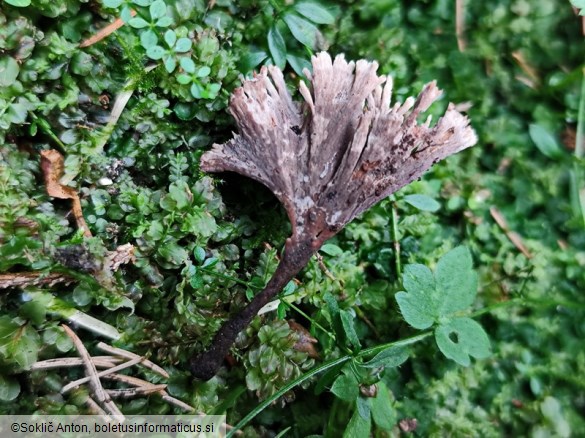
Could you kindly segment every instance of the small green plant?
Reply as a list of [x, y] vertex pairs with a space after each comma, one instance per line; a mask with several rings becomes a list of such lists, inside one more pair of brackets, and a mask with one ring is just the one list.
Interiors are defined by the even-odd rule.
[[[301, 376], [277, 392], [257, 408], [236, 427], [242, 426], [262, 410], [266, 403], [275, 400], [293, 387], [306, 381], [318, 371], [325, 371], [317, 383], [315, 391], [318, 395], [327, 388], [340, 400], [346, 403], [353, 410], [343, 436], [368, 436], [373, 427], [383, 430], [391, 430], [395, 423], [395, 412], [394, 399], [383, 378], [385, 371], [398, 367], [409, 358], [411, 351], [408, 346], [425, 339], [434, 332], [427, 331], [419, 336], [369, 348], [363, 349], [357, 333], [356, 316], [353, 309], [341, 309], [335, 297], [328, 293], [323, 296], [325, 303], [324, 313], [330, 328], [326, 333], [343, 353], [341, 358], [324, 364]], [[448, 252], [439, 259], [434, 275], [426, 266], [419, 264], [406, 265], [402, 279], [403, 285], [407, 292], [397, 292], [396, 297], [403, 317], [412, 327], [423, 330], [434, 326], [435, 343], [446, 357], [466, 367], [470, 364], [469, 355], [482, 360], [490, 355], [490, 342], [483, 328], [472, 319], [463, 315], [471, 306], [475, 300], [478, 285], [477, 274], [473, 269], [470, 252], [466, 247], [460, 246]], [[272, 351], [259, 351], [251, 351], [251, 365], [259, 366], [263, 373], [267, 372], [260, 364], [276, 366], [279, 362]], [[263, 387], [259, 372], [253, 371], [248, 377], [248, 388], [258, 390]], [[270, 344], [264, 334], [262, 348], [266, 350]], [[273, 329], [266, 327], [262, 329], [267, 332]], [[313, 321], [316, 327], [324, 328]]]
[[196, 67], [195, 63], [189, 58], [182, 58], [180, 64], [185, 73], [178, 75], [176, 80], [181, 84], [186, 85], [190, 85], [191, 94], [196, 98], [207, 98], [212, 99], [216, 97], [220, 89], [221, 85], [217, 83], [202, 84], [201, 79], [208, 77], [211, 71], [211, 69], [207, 66]]
[[266, 43], [268, 50], [259, 50], [251, 52], [245, 59], [243, 63], [243, 70], [248, 71], [264, 62], [276, 65], [283, 70], [288, 63], [297, 74], [302, 76], [304, 68], [312, 68], [303, 53], [312, 54], [322, 36], [316, 25], [332, 25], [335, 21], [335, 16], [331, 9], [316, 1], [306, 0], [284, 5], [275, 0], [271, 0], [264, 11], [271, 24], [266, 37]]
[[426, 266], [418, 264], [406, 265], [403, 276], [403, 285], [406, 290], [395, 294], [401, 313], [408, 324], [421, 331], [435, 325], [435, 339], [439, 348], [444, 355], [462, 365], [466, 366], [470, 364], [469, 355], [482, 360], [490, 355], [490, 344], [486, 333], [478, 323], [462, 315], [474, 302], [477, 291], [477, 273], [473, 270], [471, 255], [466, 247], [461, 246], [445, 254], [438, 262], [434, 275]]

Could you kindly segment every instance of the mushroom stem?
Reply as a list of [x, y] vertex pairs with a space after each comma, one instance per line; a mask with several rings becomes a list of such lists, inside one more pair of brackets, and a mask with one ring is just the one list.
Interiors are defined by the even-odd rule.
[[284, 253], [272, 277], [264, 289], [254, 297], [250, 303], [238, 314], [224, 323], [215, 336], [208, 350], [192, 358], [190, 362], [190, 369], [194, 378], [201, 380], [209, 380], [216, 374], [222, 364], [224, 358], [228, 353], [238, 334], [249, 325], [260, 309], [273, 299], [275, 295], [283, 289], [306, 265], [315, 251], [320, 247], [322, 242], [305, 244], [294, 242], [292, 237], [286, 240]]

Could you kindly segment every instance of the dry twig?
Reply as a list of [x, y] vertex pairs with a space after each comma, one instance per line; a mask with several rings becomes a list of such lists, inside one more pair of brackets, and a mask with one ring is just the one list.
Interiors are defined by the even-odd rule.
[[532, 254], [530, 252], [526, 247], [523, 242], [521, 236], [517, 233], [510, 230], [508, 225], [504, 217], [501, 213], [496, 207], [492, 206], [490, 209], [490, 213], [492, 217], [498, 225], [504, 232], [508, 238], [521, 253], [528, 259], [532, 258]]
[[467, 48], [467, 42], [465, 36], [465, 0], [456, 0], [456, 35], [458, 47], [459, 51], [462, 52]]
[[[57, 359], [51, 359], [37, 362], [32, 365], [31, 370], [51, 369], [60, 368], [65, 368], [79, 366], [84, 364], [81, 358], [59, 358]], [[115, 366], [122, 361], [122, 359], [109, 356], [93, 356], [91, 359], [96, 367], [103, 368], [110, 368]]]
[[102, 404], [108, 414], [123, 418], [123, 415], [117, 406], [113, 402], [102, 386], [95, 366], [91, 359], [91, 357], [82, 342], [72, 330], [66, 325], [62, 323], [62, 327], [71, 339], [79, 353], [82, 360], [83, 360], [86, 372], [90, 378], [89, 383], [94, 395], [97, 399], [97, 402]]
[[[117, 18], [116, 20], [105, 27], [99, 31], [95, 34], [80, 43], [79, 47], [84, 48], [93, 45], [107, 37], [113, 33], [125, 24], [121, 18]], [[136, 11], [132, 10], [130, 11], [132, 17], [136, 16]]]
[[169, 378], [169, 374], [162, 368], [145, 358], [139, 356], [135, 354], [115, 347], [110, 346], [102, 342], [97, 344], [97, 348], [105, 352], [121, 357], [128, 359], [134, 359], [139, 358], [141, 365], [155, 372], [165, 378]]

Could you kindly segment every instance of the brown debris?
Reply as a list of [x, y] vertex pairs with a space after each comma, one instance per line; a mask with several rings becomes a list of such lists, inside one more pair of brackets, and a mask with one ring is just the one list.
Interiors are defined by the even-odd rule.
[[[129, 368], [135, 365], [140, 365], [157, 373], [165, 378], [169, 378], [169, 374], [163, 369], [146, 358], [122, 349], [99, 343], [97, 347], [112, 354], [111, 356], [91, 356], [77, 335], [66, 325], [61, 326], [72, 340], [81, 358], [73, 357], [52, 359], [38, 362], [32, 365], [32, 370], [42, 370], [80, 366], [85, 366], [87, 376], [67, 384], [61, 389], [61, 393], [66, 393], [84, 384], [89, 383], [92, 395], [85, 401], [90, 411], [99, 415], [124, 417], [112, 398], [126, 398], [137, 397], [156, 393], [164, 400], [188, 412], [194, 412], [193, 407], [169, 395], [166, 391], [167, 384], [154, 384], [129, 375], [117, 374], [123, 369]], [[102, 379], [120, 382], [130, 386], [130, 388], [112, 389], [105, 389], [102, 385]], [[104, 369], [98, 372], [96, 368]]]
[[399, 427], [404, 433], [412, 432], [416, 430], [418, 426], [418, 420], [415, 418], [407, 418], [400, 420]]
[[40, 152], [41, 156], [41, 166], [44, 176], [45, 184], [48, 195], [60, 199], [71, 199], [72, 203], [72, 211], [78, 228], [82, 229], [85, 237], [93, 237], [83, 216], [81, 206], [80, 199], [75, 189], [60, 183], [59, 179], [63, 176], [64, 170], [64, 160], [62, 155], [56, 150], [44, 150]]
[[88, 352], [82, 342], [73, 331], [67, 325], [63, 324], [61, 326], [72, 341], [76, 348], [83, 362], [92, 392], [97, 402], [108, 414], [123, 418], [123, 415], [117, 406], [113, 402], [110, 397], [105, 391], [98, 376], [97, 369]]
[[59, 283], [69, 284], [77, 280], [76, 279], [60, 273], [27, 272], [16, 273], [0, 274], [0, 289], [7, 288], [25, 288], [29, 286], [47, 286], [51, 287]]
[[240, 130], [233, 139], [223, 144], [216, 144], [201, 157], [201, 169], [207, 172], [232, 171], [259, 181], [271, 190], [285, 208], [292, 226], [292, 233], [285, 243], [285, 249], [276, 271], [266, 287], [245, 308], [218, 331], [208, 351], [192, 359], [191, 370], [195, 377], [208, 380], [216, 373], [237, 335], [251, 320], [306, 264], [323, 243], [342, 229], [347, 223], [373, 205], [419, 177], [435, 163], [476, 143], [477, 138], [466, 117], [450, 105], [444, 115], [431, 128], [430, 119], [420, 125], [416, 119], [442, 94], [434, 82], [425, 85], [419, 96], [390, 106], [393, 82], [390, 77], [376, 75], [377, 63], [365, 61], [347, 62], [341, 54], [333, 60], [325, 51], [312, 58], [313, 72], [303, 71], [311, 83], [300, 82], [299, 91], [303, 98], [302, 102], [293, 101], [280, 70], [276, 66], [262, 67], [259, 74], [234, 91], [230, 103], [230, 110]]
[[459, 52], [464, 52], [467, 46], [467, 41], [465, 37], [465, 0], [456, 0], [456, 4], [455, 8], [456, 12], [456, 35]]
[[316, 359], [320, 358], [319, 354], [316, 349], [314, 345], [318, 343], [318, 340], [312, 336], [308, 330], [305, 327], [293, 320], [287, 320], [290, 329], [297, 333], [298, 339], [293, 347], [295, 350], [307, 353], [309, 357]]
[[[132, 263], [136, 260], [134, 255], [135, 247], [130, 244], [125, 244], [118, 247], [113, 251], [107, 252], [103, 264], [99, 263], [87, 250], [83, 245], [72, 245], [60, 248], [56, 252], [55, 257], [60, 263], [69, 268], [94, 274], [97, 281], [103, 286], [107, 288], [111, 286], [113, 274], [123, 264]], [[47, 286], [51, 287], [59, 283], [69, 284], [78, 281], [77, 279], [62, 273], [53, 273], [33, 272], [23, 272], [0, 274], [0, 289], [5, 288], [25, 288], [29, 286]]]
[[492, 217], [498, 225], [504, 232], [508, 238], [519, 251], [528, 259], [532, 258], [532, 255], [529, 250], [525, 246], [521, 237], [518, 233], [510, 230], [506, 221], [504, 217], [501, 213], [496, 207], [492, 206], [490, 209], [490, 213]]
[[516, 76], [516, 79], [523, 83], [529, 87], [535, 89], [539, 87], [541, 82], [537, 72], [535, 68], [527, 61], [525, 57], [521, 51], [512, 51], [512, 56], [515, 61], [525, 74], [527, 76]]
[[[84, 48], [92, 45], [100, 41], [108, 36], [113, 33], [125, 24], [121, 18], [117, 18], [116, 20], [105, 27], [89, 38], [85, 40], [80, 43], [79, 48]], [[132, 17], [136, 16], [136, 11], [132, 10], [130, 11]]]

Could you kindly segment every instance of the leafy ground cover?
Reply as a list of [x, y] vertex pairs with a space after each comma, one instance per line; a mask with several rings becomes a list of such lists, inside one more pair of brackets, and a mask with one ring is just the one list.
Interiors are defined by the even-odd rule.
[[[90, 390], [82, 385], [62, 395], [64, 385], [84, 375], [80, 367], [32, 371], [38, 361], [79, 355], [61, 324], [70, 324], [91, 355], [97, 356], [99, 340], [145, 357], [167, 370], [168, 378], [143, 367], [125, 373], [165, 387], [168, 395], [204, 413], [227, 413], [228, 423], [242, 428], [246, 435], [392, 436], [407, 433], [423, 436], [569, 436], [585, 429], [584, 269], [585, 263], [583, 144], [585, 113], [582, 23], [569, 2], [559, 0], [474, 2], [369, 0], [326, 3], [295, 1], [106, 0], [99, 2], [13, 0], [0, 2], [0, 325], [0, 413], [87, 413]], [[283, 68], [292, 91], [314, 52], [324, 49], [351, 59], [376, 59], [382, 73], [394, 76], [397, 101], [418, 93], [424, 83], [435, 79], [447, 95], [429, 111], [439, 114], [450, 100], [465, 108], [480, 139], [478, 145], [436, 166], [423, 177], [365, 213], [324, 246], [295, 281], [286, 286], [273, 310], [261, 314], [240, 336], [220, 373], [206, 383], [191, 379], [188, 359], [208, 345], [218, 327], [265, 285], [276, 266], [280, 249], [289, 231], [285, 212], [265, 188], [235, 175], [205, 175], [198, 168], [200, 155], [214, 143], [229, 140], [234, 125], [226, 109], [231, 91], [262, 64], [271, 63]], [[183, 409], [157, 394], [116, 402], [124, 413], [172, 413]], [[86, 224], [74, 210], [78, 202]]]

